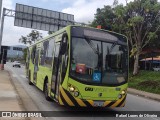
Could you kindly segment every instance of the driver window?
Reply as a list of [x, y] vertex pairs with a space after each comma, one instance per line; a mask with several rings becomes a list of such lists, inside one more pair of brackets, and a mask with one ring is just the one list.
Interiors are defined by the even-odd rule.
[[33, 64], [34, 64], [36, 51], [36, 47], [35, 45], [32, 49], [31, 58]]

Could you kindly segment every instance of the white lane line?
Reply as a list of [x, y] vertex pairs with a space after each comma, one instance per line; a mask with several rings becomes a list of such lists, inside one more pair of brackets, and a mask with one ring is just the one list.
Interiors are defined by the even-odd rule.
[[25, 75], [19, 75], [23, 78], [26, 78]]

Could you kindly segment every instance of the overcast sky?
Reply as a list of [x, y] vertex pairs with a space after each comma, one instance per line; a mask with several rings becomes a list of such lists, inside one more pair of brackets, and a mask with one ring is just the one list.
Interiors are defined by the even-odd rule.
[[[96, 9], [99, 8], [103, 8], [105, 4], [106, 5], [112, 5], [114, 0], [2, 0], [3, 2], [3, 7], [15, 10], [15, 6], [17, 2], [18, 3], [31, 6], [48, 9], [50, 10], [62, 12], [72, 14], [74, 15], [74, 20], [77, 22], [83, 22], [88, 23], [88, 22], [93, 20], [94, 18], [94, 14], [96, 13]], [[19, 38], [22, 36], [20, 35], [26, 36], [29, 32], [30, 34], [31, 29], [19, 27], [14, 26], [14, 18], [9, 17], [5, 17], [4, 25], [4, 29], [3, 36], [2, 45], [18, 45], [22, 43], [19, 43]], [[47, 32], [41, 31], [39, 32], [43, 33], [43, 37], [47, 35]], [[125, 4], [125, 0], [119, 0], [119, 3]], [[127, 1], [132, 1], [130, 0], [129, 0]]]

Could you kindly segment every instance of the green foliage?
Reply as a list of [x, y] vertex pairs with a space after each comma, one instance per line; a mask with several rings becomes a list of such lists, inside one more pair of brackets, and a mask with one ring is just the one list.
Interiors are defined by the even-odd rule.
[[37, 41], [42, 38], [42, 34], [40, 33], [38, 32], [40, 31], [32, 30], [31, 33], [30, 33], [26, 36], [21, 36], [21, 39], [20, 37], [19, 42], [24, 43], [22, 44], [27, 44], [31, 45], [31, 44], [36, 42]]
[[114, 0], [113, 5], [113, 6], [117, 6], [118, 4], [118, 0]]
[[[158, 34], [160, 25], [160, 12], [159, 14], [160, 8], [160, 3], [155, 0], [135, 0], [131, 2], [129, 2], [126, 6], [120, 5], [118, 5], [116, 0], [114, 2], [115, 5], [111, 6], [104, 6], [104, 8], [99, 8], [97, 9], [97, 13], [95, 14], [95, 18], [93, 22], [92, 21], [92, 26], [94, 27], [98, 25], [100, 25], [105, 29], [108, 25], [113, 31], [118, 32], [124, 34], [127, 36], [130, 44], [131, 56], [135, 56], [135, 55], [139, 56], [139, 55], [141, 51], [144, 47], [148, 46], [149, 42], [151, 44], [152, 42], [150, 41], [154, 41], [159, 38], [160, 34]], [[137, 64], [134, 69], [137, 70], [133, 73], [137, 74], [138, 72], [138, 64]], [[137, 59], [140, 57], [136, 57], [135, 61]]]
[[136, 54], [137, 50], [136, 46], [135, 48], [134, 46], [131, 51], [130, 57], [132, 57]]
[[149, 40], [153, 40], [159, 37], [158, 36], [155, 32], [149, 32], [148, 36], [147, 36]]
[[95, 14], [95, 18], [93, 22], [91, 24], [92, 27], [97, 27], [95, 26], [100, 25], [103, 27], [101, 28], [111, 27], [112, 22], [113, 23], [115, 16], [111, 7], [112, 6], [103, 6], [105, 7], [101, 9], [99, 8], [97, 9], [97, 13]]
[[28, 42], [27, 37], [23, 36], [21, 36], [20, 40], [19, 38], [19, 42], [20, 42], [26, 45], [29, 41]]
[[115, 14], [118, 18], [121, 18], [125, 13], [126, 15], [126, 11], [123, 5], [118, 5], [113, 9]]
[[153, 13], [154, 11], [155, 13], [159, 12], [160, 4], [155, 4], [153, 7], [152, 11], [153, 9]]
[[35, 43], [37, 41], [42, 38], [41, 32], [40, 34], [39, 31], [35, 30], [32, 30], [30, 34], [29, 32], [29, 36], [28, 34], [27, 36], [30, 41]]
[[144, 91], [154, 93], [160, 94], [160, 76], [159, 72], [151, 71], [146, 71], [142, 70], [137, 76], [132, 76], [132, 73], [130, 73], [129, 80], [129, 87], [138, 89]]
[[137, 25], [135, 24], [141, 23], [145, 20], [144, 19], [142, 16], [136, 16], [132, 17], [131, 19], [129, 19], [131, 23]]

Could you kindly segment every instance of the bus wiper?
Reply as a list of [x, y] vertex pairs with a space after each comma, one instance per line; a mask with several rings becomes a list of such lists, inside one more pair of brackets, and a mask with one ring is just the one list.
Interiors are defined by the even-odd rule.
[[[88, 38], [85, 38], [87, 42], [93, 50], [94, 52], [95, 53], [99, 55], [100, 54], [98, 49], [100, 48], [98, 47], [96, 48], [92, 41]], [[98, 45], [98, 44], [97, 43], [97, 45]]]
[[113, 43], [109, 51], [110, 54], [113, 49], [118, 43], [117, 41]]
[[97, 49], [91, 40], [90, 39], [86, 39], [87, 42], [93, 50], [95, 54], [96, 53], [98, 56], [98, 61], [97, 66], [98, 70], [100, 70], [102, 65], [102, 60], [101, 62], [102, 58], [102, 55], [99, 51], [99, 47], [97, 43]]

